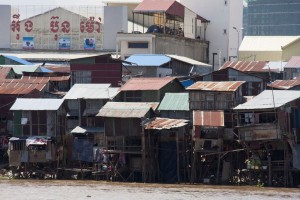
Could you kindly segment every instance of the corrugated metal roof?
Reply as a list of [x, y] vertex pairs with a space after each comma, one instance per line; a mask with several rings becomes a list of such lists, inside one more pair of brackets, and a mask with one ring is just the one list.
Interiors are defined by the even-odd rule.
[[160, 118], [159, 118], [158, 117], [156, 118], [151, 119], [151, 121], [145, 124], [145, 129], [154, 129], [156, 130], [169, 129], [181, 127], [188, 125], [189, 120], [179, 119]]
[[[234, 108], [234, 110], [249, 110], [268, 109], [277, 108], [299, 98], [300, 98], [300, 91], [286, 90], [265, 90], [254, 98], [243, 104], [241, 104]], [[273, 95], [274, 97], [274, 102], [273, 99]]]
[[2, 55], [5, 57], [9, 59], [19, 63], [23, 65], [32, 65], [34, 64], [23, 59], [19, 58], [15, 56], [9, 55]]
[[59, 109], [59, 108], [62, 104], [64, 100], [62, 99], [52, 99], [40, 98], [42, 99], [34, 98], [17, 98], [15, 102], [11, 108], [9, 109], [12, 110], [29, 110], [27, 111], [36, 110], [50, 110], [54, 111]]
[[14, 79], [3, 79], [5, 80], [0, 80], [0, 94], [26, 94], [30, 93], [34, 90], [42, 91], [46, 86], [48, 84], [48, 80], [38, 80], [34, 79], [32, 80]]
[[39, 71], [39, 66], [37, 65], [1, 65], [1, 67], [8, 67], [12, 68], [15, 73], [19, 75], [22, 75], [24, 71], [25, 72], [34, 72]]
[[[125, 60], [126, 61], [132, 63], [133, 63], [132, 66], [153, 66], [158, 67], [170, 62], [171, 60], [171, 58], [167, 56], [159, 54], [134, 54], [136, 55], [132, 55]], [[130, 66], [130, 64], [126, 63], [123, 63], [123, 65]]]
[[115, 97], [118, 93], [119, 88], [111, 88], [110, 85], [112, 84], [75, 84], [67, 93], [64, 97], [64, 99], [81, 99], [79, 98], [88, 99], [111, 99]]
[[7, 77], [7, 76], [12, 69], [11, 67], [1, 67], [0, 65], [0, 79], [6, 79]]
[[267, 63], [266, 64], [263, 68], [264, 70], [268, 70], [270, 69], [272, 71], [283, 72], [284, 68], [287, 63], [287, 62], [276, 61], [272, 61]]
[[139, 102], [107, 102], [100, 110], [97, 116], [105, 117], [124, 118], [140, 118], [145, 117], [145, 116], [151, 109], [156, 110], [159, 104], [155, 102], [151, 103]]
[[300, 56], [292, 56], [288, 62], [284, 67], [285, 68], [300, 68]]
[[164, 97], [159, 106], [158, 110], [164, 110], [181, 111], [189, 111], [189, 94], [187, 93], [166, 93]]
[[244, 37], [238, 51], [282, 51], [282, 47], [286, 46], [290, 44], [300, 38], [300, 36], [244, 36]]
[[197, 66], [212, 67], [212, 65], [206, 63], [200, 62], [198, 61], [187, 57], [175, 55], [167, 55], [167, 56], [179, 61], [180, 61], [193, 65]]
[[243, 72], [268, 72], [269, 70], [263, 68], [266, 66], [267, 62], [265, 61], [228, 61], [224, 63], [220, 69], [220, 70], [223, 69], [230, 67]]
[[193, 125], [195, 126], [199, 126], [216, 127], [223, 127], [224, 125], [224, 111], [206, 111], [194, 110], [193, 113]]
[[296, 86], [299, 86], [300, 84], [300, 79], [294, 79], [292, 80], [277, 80], [273, 82], [267, 86], [275, 88], [279, 89], [283, 89], [284, 90], [292, 88]]
[[158, 78], [132, 78], [123, 85], [120, 89], [120, 91], [127, 91], [146, 90], [159, 90], [166, 85], [176, 79], [173, 77], [166, 77], [160, 78], [156, 77]]
[[188, 90], [194, 90], [211, 91], [222, 91], [226, 92], [228, 91], [230, 92], [235, 91], [246, 81], [227, 81], [221, 82], [203, 81], [199, 81], [185, 89]]
[[50, 81], [58, 82], [61, 81], [66, 81], [70, 80], [70, 75], [64, 76], [66, 75], [61, 75], [63, 76], [47, 76], [43, 77], [33, 76], [22, 76], [22, 80], [32, 80], [36, 79], [38, 82], [38, 80], [47, 82]]
[[104, 127], [83, 127], [77, 126], [70, 132], [73, 133], [78, 133], [82, 134], [93, 133], [103, 133], [104, 131]]

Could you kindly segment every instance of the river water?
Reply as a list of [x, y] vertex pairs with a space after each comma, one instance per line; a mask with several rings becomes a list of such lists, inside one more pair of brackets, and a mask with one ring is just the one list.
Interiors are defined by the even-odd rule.
[[222, 186], [200, 185], [195, 185], [183, 184], [179, 185], [130, 183], [119, 183], [92, 181], [81, 181], [41, 180], [0, 180], [0, 200], [70, 200], [97, 200], [101, 199], [114, 200], [191, 200], [195, 199], [200, 200], [222, 200], [226, 199], [235, 200], [265, 200], [300, 199], [300, 188], [289, 189], [283, 188], [268, 188], [244, 186]]

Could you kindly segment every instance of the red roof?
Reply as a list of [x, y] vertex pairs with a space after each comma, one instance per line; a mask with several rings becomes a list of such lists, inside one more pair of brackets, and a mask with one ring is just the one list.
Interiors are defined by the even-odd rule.
[[[160, 12], [164, 12], [168, 14], [178, 16], [183, 18], [185, 13], [185, 7], [181, 4], [175, 0], [145, 0], [139, 4], [134, 10], [134, 12], [139, 13], [146, 13], [153, 12], [151, 13]], [[209, 21], [202, 17], [197, 15], [197, 19], [199, 19], [204, 22], [208, 22]]]
[[48, 66], [47, 65], [43, 66], [43, 67], [53, 71], [54, 72], [61, 72], [70, 73], [70, 66], [52, 66], [54, 65]]
[[188, 90], [192, 90], [209, 91], [216, 91], [231, 92], [235, 91], [246, 81], [227, 81], [221, 82], [203, 81], [199, 81], [195, 83], [187, 88], [185, 89]]
[[269, 69], [262, 69], [266, 66], [267, 62], [265, 61], [228, 61], [224, 63], [224, 64], [220, 69], [220, 70], [222, 69], [229, 68], [227, 67], [233, 68], [240, 71], [247, 72], [268, 72]]
[[223, 127], [224, 125], [224, 111], [206, 111], [194, 110], [193, 113], [193, 125], [195, 126], [199, 126], [216, 127]]
[[292, 56], [288, 62], [284, 67], [285, 68], [300, 68], [300, 56]]
[[273, 84], [268, 84], [269, 87], [271, 87], [279, 89], [289, 89], [300, 85], [300, 79], [294, 79], [292, 80], [277, 80], [272, 83]]
[[165, 77], [163, 78], [132, 78], [123, 85], [120, 89], [120, 91], [128, 91], [145, 90], [159, 90], [166, 85], [176, 79], [173, 77]]
[[0, 80], [0, 94], [28, 94], [35, 90], [42, 91], [46, 86], [48, 82], [49, 81], [41, 80], [32, 80], [14, 79], [3, 79], [5, 80]]
[[13, 68], [9, 67], [0, 67], [0, 80], [6, 79], [7, 77], [7, 76], [11, 70]]

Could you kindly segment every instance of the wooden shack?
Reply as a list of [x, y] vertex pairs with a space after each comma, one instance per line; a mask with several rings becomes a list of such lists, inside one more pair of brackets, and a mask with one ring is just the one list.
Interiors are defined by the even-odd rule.
[[118, 175], [122, 176], [122, 180], [126, 180], [132, 177], [137, 177], [135, 180], [146, 181], [146, 168], [145, 164], [148, 163], [145, 159], [149, 159], [145, 155], [145, 137], [143, 124], [149, 119], [155, 116], [154, 110], [156, 110], [159, 103], [147, 103], [125, 102], [107, 102], [100, 110], [97, 116], [104, 118], [105, 136], [105, 143], [104, 148], [106, 153], [115, 156], [111, 159], [110, 166], [117, 166], [116, 161], [119, 161], [120, 156], [124, 158], [122, 160], [124, 165], [119, 169], [114, 168], [118, 173], [126, 168], [127, 174], [115, 173], [116, 177]]
[[[224, 111], [207, 111], [193, 110], [193, 139], [194, 143], [193, 150], [193, 158], [192, 173], [191, 182], [209, 182], [216, 181], [213, 183], [219, 183], [220, 169], [221, 164], [220, 161], [220, 154], [223, 150], [224, 119]], [[210, 180], [212, 176], [215, 180]]]
[[184, 88], [176, 78], [172, 77], [165, 77], [163, 78], [132, 78], [123, 85], [120, 89], [120, 93], [121, 101], [126, 102], [160, 102], [163, 98], [166, 92], [167, 93], [173, 93], [180, 92], [184, 91]]
[[[299, 121], [300, 111], [299, 107], [300, 103], [300, 91], [280, 90], [266, 90], [251, 100], [234, 108], [238, 122], [236, 129], [237, 129], [239, 143], [246, 149], [246, 154], [244, 159], [248, 165], [243, 167], [248, 169], [248, 172], [247, 176], [254, 175], [268, 186], [293, 186], [299, 184], [299, 179], [295, 178], [295, 177], [299, 176], [300, 166], [299, 158], [300, 150], [300, 128]], [[256, 175], [259, 171], [260, 176]], [[264, 174], [266, 178], [264, 180]]]

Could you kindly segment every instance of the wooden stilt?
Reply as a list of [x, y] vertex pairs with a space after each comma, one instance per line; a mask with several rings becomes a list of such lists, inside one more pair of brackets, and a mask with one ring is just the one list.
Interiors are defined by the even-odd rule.
[[145, 143], [146, 145], [145, 140], [145, 135], [144, 128], [142, 125], [142, 142], [141, 140], [142, 146], [142, 180], [145, 184], [146, 180], [146, 160]]
[[180, 170], [179, 167], [180, 169], [179, 156], [179, 141], [178, 134], [179, 134], [177, 130], [176, 135], [176, 147], [177, 161], [177, 180], [179, 184], [180, 182]]

